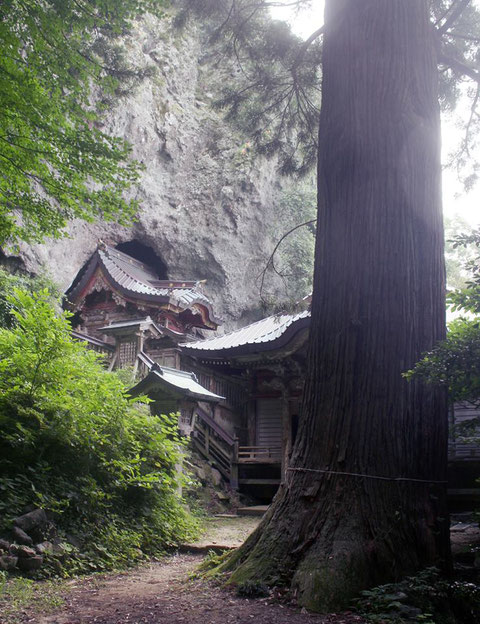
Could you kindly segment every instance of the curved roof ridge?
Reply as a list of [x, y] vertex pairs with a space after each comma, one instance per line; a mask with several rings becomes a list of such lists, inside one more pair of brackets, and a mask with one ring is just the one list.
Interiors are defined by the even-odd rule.
[[[167, 280], [157, 286], [158, 277], [153, 268], [121, 251], [107, 245], [102, 240], [97, 248], [77, 274], [66, 292], [67, 297], [76, 297], [81, 295], [82, 289], [87, 286], [88, 280], [92, 279], [98, 266], [102, 272], [112, 288], [118, 288], [125, 293], [146, 300], [157, 300], [162, 303], [168, 302], [182, 310], [190, 310], [197, 304], [205, 310], [206, 320], [203, 321], [206, 327], [217, 326], [222, 322], [214, 316], [211, 301], [202, 291], [197, 280]], [[186, 286], [181, 286], [184, 281]]]
[[181, 344], [180, 346], [186, 349], [210, 351], [226, 349], [238, 347], [249, 344], [254, 344], [270, 342], [281, 336], [292, 324], [301, 319], [310, 316], [310, 312], [307, 310], [294, 314], [275, 314], [223, 335], [204, 340]]
[[[126, 272], [119, 264], [115, 262], [114, 258], [110, 257], [106, 251], [100, 248], [98, 251], [100, 258], [105, 265], [104, 256], [113, 264], [114, 264], [116, 269], [121, 272], [124, 276], [139, 285], [150, 290], [149, 294], [161, 294], [159, 290], [148, 283], [148, 280], [142, 281], [136, 277]], [[105, 267], [109, 272], [111, 276], [119, 285], [124, 285], [118, 281], [107, 265]], [[127, 254], [123, 254], [127, 258], [131, 258]], [[142, 267], [143, 270], [143, 264]]]
[[97, 249], [98, 251], [102, 251], [110, 253], [114, 256], [117, 255], [124, 258], [131, 264], [135, 264], [141, 268], [145, 270], [146, 269], [156, 275], [152, 267], [144, 262], [110, 245], [103, 243], [98, 246]]

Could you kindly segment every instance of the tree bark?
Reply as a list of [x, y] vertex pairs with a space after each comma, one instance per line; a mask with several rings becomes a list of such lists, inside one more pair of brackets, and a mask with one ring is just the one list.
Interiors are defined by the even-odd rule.
[[223, 567], [233, 570], [232, 583], [249, 579], [290, 585], [300, 604], [319, 611], [345, 607], [361, 589], [399, 578], [427, 565], [450, 566], [449, 529], [446, 496], [447, 418], [445, 392], [404, 380], [402, 376], [445, 332], [443, 237], [441, 202], [440, 134], [435, 45], [425, 0], [327, 0], [323, 60], [323, 77], [318, 176], [319, 209], [311, 331], [302, 421], [287, 478], [260, 527]]

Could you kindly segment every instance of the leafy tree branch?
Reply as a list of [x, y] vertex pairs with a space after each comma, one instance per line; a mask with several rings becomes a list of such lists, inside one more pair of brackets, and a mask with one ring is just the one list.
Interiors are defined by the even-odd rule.
[[138, 180], [142, 166], [131, 159], [129, 144], [99, 129], [102, 116], [102, 102], [94, 97], [93, 90], [107, 97], [118, 96], [149, 72], [129, 66], [124, 59], [118, 38], [128, 33], [135, 17], [148, 11], [160, 17], [164, 0], [46, 0], [40, 3], [33, 0], [5, 0], [0, 8], [0, 43], [2, 50], [0, 61], [0, 139], [2, 143], [0, 170], [0, 246], [20, 240], [37, 241], [47, 236], [59, 236], [70, 218], [117, 220], [121, 223], [130, 222], [138, 206], [124, 198], [125, 191]]

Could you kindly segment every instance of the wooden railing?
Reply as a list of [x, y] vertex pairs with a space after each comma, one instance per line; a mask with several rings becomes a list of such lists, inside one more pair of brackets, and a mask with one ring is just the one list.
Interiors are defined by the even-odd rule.
[[281, 461], [281, 447], [250, 446], [240, 446], [238, 454], [238, 463], [277, 463]]
[[112, 345], [103, 341], [74, 330], [72, 330], [71, 334], [74, 339], [87, 343], [88, 348], [100, 353], [107, 355], [108, 357], [112, 357], [112, 354], [115, 350], [115, 346]]
[[214, 461], [215, 465], [225, 478], [230, 480], [231, 476], [231, 466], [233, 457], [233, 453], [229, 452], [229, 449], [225, 449], [215, 438], [204, 424], [201, 421], [196, 423], [194, 431], [194, 439], [197, 445], [206, 457]]
[[[209, 460], [213, 462], [215, 466], [234, 489], [238, 489], [238, 470], [239, 464], [272, 464], [281, 462], [281, 447], [249, 446], [238, 446], [238, 439], [231, 436], [206, 412], [197, 407], [194, 411], [196, 415], [193, 432], [193, 441], [196, 448]], [[263, 484], [266, 480], [259, 480]]]
[[196, 417], [194, 423], [193, 440], [196, 447], [207, 459], [212, 460], [219, 471], [235, 490], [238, 488], [238, 440], [230, 436], [214, 419], [201, 409], [197, 407], [195, 410]]
[[466, 443], [468, 442], [456, 442], [453, 444], [449, 445], [448, 453], [448, 457], [449, 461], [469, 461], [480, 460], [480, 446], [474, 442]]

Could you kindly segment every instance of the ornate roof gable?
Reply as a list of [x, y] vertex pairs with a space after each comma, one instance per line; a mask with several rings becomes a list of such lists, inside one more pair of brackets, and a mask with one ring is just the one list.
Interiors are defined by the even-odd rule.
[[160, 280], [152, 268], [124, 253], [102, 243], [79, 272], [66, 292], [66, 297], [76, 310], [81, 307], [87, 295], [94, 291], [109, 290], [118, 304], [124, 304], [128, 301], [136, 304], [140, 307], [146, 303], [151, 306], [171, 310], [179, 314], [187, 310], [191, 311], [193, 315], [200, 315], [205, 328], [217, 329], [220, 321], [214, 317], [210, 300], [200, 291], [200, 283], [195, 281]]

